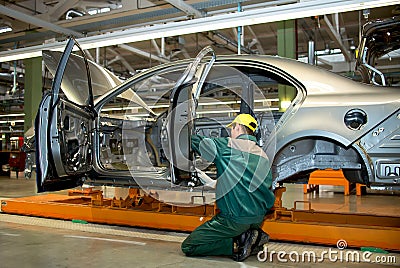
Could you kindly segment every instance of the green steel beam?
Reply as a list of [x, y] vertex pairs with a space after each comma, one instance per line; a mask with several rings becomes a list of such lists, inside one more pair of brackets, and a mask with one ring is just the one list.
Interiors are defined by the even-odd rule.
[[[287, 20], [283, 21], [277, 22], [278, 30], [277, 29], [278, 41], [277, 39], [278, 55], [287, 58], [297, 59], [297, 49], [296, 20]], [[292, 101], [296, 95], [296, 91], [294, 87], [279, 84], [278, 88], [278, 92], [279, 102], [280, 111], [284, 111], [287, 109], [281, 106], [285, 102]]]
[[25, 68], [25, 86], [24, 107], [25, 117], [24, 128], [24, 132], [25, 132], [34, 125], [34, 121], [42, 96], [42, 57], [37, 57], [24, 60]]

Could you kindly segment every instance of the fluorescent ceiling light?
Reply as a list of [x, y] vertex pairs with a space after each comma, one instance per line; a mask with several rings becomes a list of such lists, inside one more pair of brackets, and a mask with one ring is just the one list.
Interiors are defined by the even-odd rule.
[[[197, 118], [199, 115], [210, 114], [222, 114], [224, 113], [229, 114], [234, 113], [238, 113], [241, 111], [237, 109], [231, 109], [233, 110], [229, 110], [205, 111], [198, 111], [196, 112]], [[132, 120], [140, 120], [141, 117], [147, 117], [150, 115], [148, 114], [137, 114], [133, 115], [129, 115], [125, 117], [125, 119]], [[260, 112], [275, 111], [279, 111], [279, 108], [257, 108], [253, 110], [256, 112]], [[156, 114], [157, 116], [161, 114]]]
[[[333, 1], [317, 0], [311, 1], [303, 1], [277, 6], [272, 6], [240, 12], [212, 16], [189, 20], [128, 29], [94, 36], [84, 37], [77, 39], [83, 49], [87, 49], [117, 45], [154, 39], [164, 37], [177, 36], [202, 32], [206, 32], [214, 30], [229, 29], [241, 26], [246, 26], [301, 18], [336, 13], [341, 13], [345, 12], [399, 4], [400, 0], [339, 0]], [[34, 54], [25, 53], [22, 57], [20, 48], [16, 50], [0, 52], [0, 62], [8, 61], [32, 57]], [[28, 48], [30, 53], [49, 49], [63, 50], [66, 42], [60, 42], [46, 45], [34, 46]]]
[[16, 60], [31, 58], [39, 57], [42, 56], [42, 52], [41, 50], [39, 51], [33, 51], [23, 52], [15, 55], [11, 55], [2, 57], [0, 55], [0, 62], [6, 62]]
[[291, 102], [292, 101], [281, 101], [280, 107], [283, 109], [286, 109], [290, 106]]
[[12, 29], [10, 26], [0, 26], [0, 34], [3, 33], [9, 32], [13, 30]]
[[279, 108], [275, 107], [276, 108], [272, 107], [267, 107], [269, 108], [255, 108], [254, 111], [256, 112], [271, 111], [279, 111]]
[[16, 117], [25, 116], [25, 114], [24, 113], [20, 113], [18, 114], [1, 114], [0, 117]]
[[[237, 109], [233, 109], [231, 110], [221, 110], [203, 111], [196, 111], [196, 114], [200, 115], [203, 114], [215, 114], [228, 113], [226, 114], [233, 113], [237, 113], [241, 111]], [[274, 108], [268, 107], [266, 108], [255, 108], [254, 111], [257, 112], [275, 111], [277, 111], [280, 109], [278, 108]]]
[[15, 123], [24, 123], [24, 120], [4, 120], [0, 121], [1, 125], [2, 124], [8, 123], [6, 124], [14, 122]]
[[110, 12], [111, 10], [111, 8], [107, 7], [103, 7], [105, 8], [99, 8], [91, 9], [87, 10], [87, 13], [90, 15], [94, 15], [104, 13]]
[[266, 98], [268, 99], [264, 99], [254, 100], [255, 103], [261, 103], [259, 102], [264, 103], [266, 101], [272, 102], [273, 101], [279, 101], [279, 98]]
[[197, 105], [202, 106], [217, 105], [226, 105], [237, 104], [241, 102], [239, 101], [215, 101], [217, 102], [212, 102], [200, 103]]
[[158, 108], [167, 108], [171, 106], [168, 104], [161, 104], [159, 105], [155, 105], [151, 106], [150, 104], [149, 108], [153, 109]]
[[58, 42], [55, 47], [55, 43], [50, 43], [38, 46], [19, 48], [19, 49], [4, 51], [5, 52], [0, 52], [0, 62], [5, 62], [29, 58], [41, 57], [42, 55], [42, 50], [64, 51], [67, 41], [62, 41], [64, 42]]
[[105, 108], [101, 109], [102, 112], [109, 111], [119, 111], [126, 110], [135, 109], [138, 107], [113, 107], [111, 108]]
[[241, 110], [235, 109], [231, 109], [233, 110], [225, 110], [209, 111], [197, 111], [196, 113], [197, 115], [206, 114], [213, 114], [228, 113], [236, 113], [240, 111]]
[[[224, 105], [239, 104], [242, 102], [238, 100], [236, 101], [226, 101], [206, 102], [201, 102], [198, 104], [199, 106], [218, 105]], [[105, 108], [101, 109], [102, 112], [109, 111], [116, 111], [131, 110], [136, 109], [141, 107], [132, 107], [126, 106], [128, 107], [113, 107]], [[153, 109], [160, 108], [167, 108], [171, 106], [168, 104], [160, 104], [158, 105], [149, 105], [149, 108]], [[268, 98], [270, 99], [266, 99], [254, 100], [255, 103], [262, 103], [266, 101], [271, 101], [269, 102], [275, 101], [279, 101], [279, 99], [277, 98]]]
[[98, 13], [97, 10], [98, 9], [91, 9], [93, 10], [89, 10], [86, 12], [90, 15], [94, 15]]

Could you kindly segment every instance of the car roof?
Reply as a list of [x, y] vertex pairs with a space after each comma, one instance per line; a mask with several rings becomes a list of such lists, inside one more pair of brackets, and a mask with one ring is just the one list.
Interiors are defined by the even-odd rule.
[[[361, 83], [319, 67], [315, 66], [295, 60], [278, 56], [262, 55], [220, 55], [222, 56], [217, 56], [215, 64], [239, 64], [244, 63], [249, 64], [253, 63], [258, 66], [263, 65], [271, 67], [271, 69], [279, 69], [279, 72], [283, 72], [294, 79], [303, 87], [307, 89], [307, 95], [317, 94], [342, 91], [348, 93], [352, 92], [354, 93], [363, 91], [366, 87], [375, 90], [375, 86]], [[158, 65], [134, 75], [123, 83], [124, 84], [144, 75], [149, 75], [165, 68], [173, 66], [184, 66], [192, 62], [194, 59], [186, 59]], [[95, 100], [95, 103], [99, 103], [105, 96], [103, 96]]]
[[348, 77], [343, 76], [317, 66], [312, 65], [292, 59], [277, 56], [259, 55], [236, 55], [234, 56], [225, 56], [217, 57], [217, 61], [233, 59], [249, 62], [259, 62], [279, 69], [296, 80], [307, 89], [307, 94], [317, 94], [322, 91], [327, 92], [342, 90], [361, 90], [371, 86], [352, 80]]
[[[311, 81], [324, 84], [328, 81], [332, 81], [333, 83], [337, 80], [344, 81], [353, 84], [360, 84], [347, 77], [342, 76], [322, 68], [295, 60], [278, 56], [262, 55], [245, 55], [221, 55], [216, 57], [216, 64], [227, 62], [240, 63], [240, 62], [251, 63], [260, 63], [274, 67], [279, 69], [297, 80], [304, 85], [309, 83]], [[186, 59], [163, 64], [162, 64], [146, 70], [145, 73], [164, 68], [168, 66], [178, 65], [182, 64], [182, 65], [190, 63], [194, 59]]]

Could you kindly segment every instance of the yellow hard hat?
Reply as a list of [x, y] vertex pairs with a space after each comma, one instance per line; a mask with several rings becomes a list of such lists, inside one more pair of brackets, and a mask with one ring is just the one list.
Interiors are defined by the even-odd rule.
[[226, 126], [231, 128], [232, 124], [237, 123], [243, 125], [247, 127], [254, 132], [258, 125], [256, 119], [249, 114], [239, 114], [231, 123]]

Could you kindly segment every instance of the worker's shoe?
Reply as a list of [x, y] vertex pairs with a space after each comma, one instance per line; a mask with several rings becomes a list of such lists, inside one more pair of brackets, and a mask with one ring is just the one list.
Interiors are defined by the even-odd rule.
[[249, 229], [237, 238], [238, 248], [238, 252], [233, 254], [233, 256], [232, 256], [235, 261], [240, 262], [244, 261], [246, 258], [250, 256], [258, 237], [258, 230], [254, 229]]
[[268, 243], [269, 239], [269, 235], [262, 230], [263, 229], [258, 229], [258, 236], [254, 247], [252, 251], [251, 250], [251, 255], [257, 255], [259, 252], [264, 250], [264, 244]]

